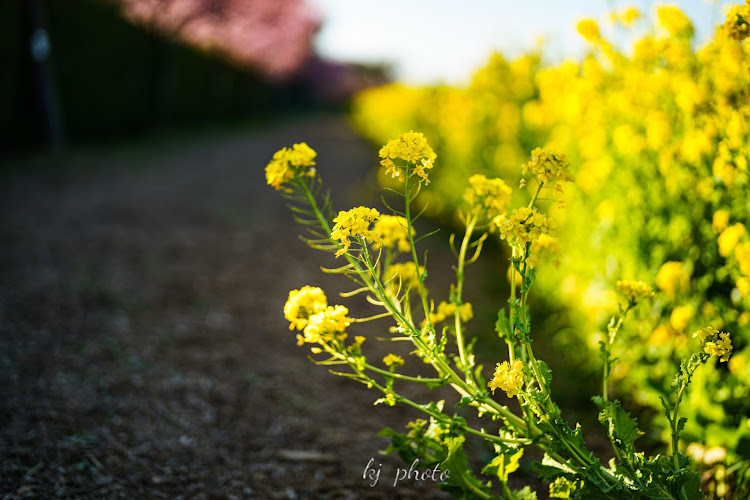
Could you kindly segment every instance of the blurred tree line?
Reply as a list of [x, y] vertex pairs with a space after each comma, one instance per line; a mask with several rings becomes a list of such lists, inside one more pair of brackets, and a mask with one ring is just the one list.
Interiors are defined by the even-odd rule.
[[[342, 97], [365, 85], [373, 70], [322, 61], [312, 52], [311, 41], [319, 23], [316, 19], [307, 40], [280, 37], [265, 43], [273, 58], [281, 43], [305, 43], [306, 59], [294, 70], [280, 76], [271, 74], [260, 64], [250, 65], [215, 50], [175, 42], [157, 29], [146, 29], [140, 20], [127, 21], [120, 12], [131, 2], [120, 0], [7, 0], [0, 4], [0, 58], [3, 68], [0, 86], [0, 156], [44, 146], [61, 147], [66, 144], [85, 143], [141, 135], [155, 130], [199, 126], [237, 121], [263, 121], [280, 113], [299, 112], [323, 105], [342, 105]], [[226, 8], [220, 4], [242, 4], [246, 11], [251, 0], [211, 0], [212, 9]], [[187, 2], [180, 0], [151, 0], [159, 7]], [[332, 78], [336, 79], [341, 91], [331, 95]], [[376, 68], [373, 82], [381, 82], [384, 72]], [[273, 2], [277, 0], [255, 0], [256, 4]], [[301, 0], [286, 2], [304, 6]]]

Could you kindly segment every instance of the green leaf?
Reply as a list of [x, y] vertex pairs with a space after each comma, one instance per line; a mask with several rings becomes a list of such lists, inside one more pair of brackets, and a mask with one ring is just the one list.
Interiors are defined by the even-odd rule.
[[524, 276], [522, 286], [521, 293], [525, 293], [529, 291], [532, 287], [535, 281], [535, 273], [534, 269], [527, 269], [526, 275]]
[[634, 445], [634, 441], [643, 434], [637, 427], [637, 420], [629, 416], [631, 415], [622, 408], [619, 401], [607, 403], [599, 414], [599, 421], [607, 427], [608, 436], [616, 447], [631, 459], [635, 451]]
[[525, 486], [522, 490], [513, 490], [511, 493], [511, 500], [537, 500], [537, 496], [535, 492], [531, 490], [529, 486]]
[[464, 436], [447, 437], [444, 442], [447, 445], [449, 454], [443, 465], [442, 469], [449, 469], [451, 472], [450, 477], [446, 479], [446, 484], [440, 487], [451, 491], [456, 499], [455, 490], [457, 486], [463, 494], [457, 498], [476, 498], [469, 492], [474, 491], [480, 491], [489, 494], [489, 487], [477, 478], [472, 471], [467, 458], [463, 449]]
[[686, 417], [681, 417], [678, 421], [676, 429], [676, 433], [679, 438], [679, 434], [683, 431], [688, 420]]
[[539, 476], [542, 480], [552, 481], [559, 477], [570, 475], [571, 477], [577, 473], [567, 465], [556, 460], [545, 454], [543, 458], [542, 462], [534, 461], [532, 464], [532, 468]]
[[538, 367], [540, 376], [543, 380], [544, 386], [548, 395], [551, 391], [552, 374], [550, 369], [544, 361], [538, 360]]
[[523, 454], [523, 449], [519, 449], [515, 454], [506, 454], [502, 453], [497, 456], [481, 470], [483, 474], [484, 474], [497, 476], [500, 481], [504, 483], [507, 483], [509, 475], [520, 467], [519, 461]]
[[688, 472], [688, 477], [682, 486], [682, 489], [685, 493], [687, 497], [687, 500], [701, 500], [705, 497], [702, 491], [701, 486], [701, 477], [699, 473], [694, 471]]
[[501, 339], [511, 338], [511, 328], [509, 320], [505, 313], [505, 309], [500, 309], [498, 312], [498, 318], [495, 325], [495, 329]]
[[659, 398], [664, 409], [664, 413], [668, 420], [671, 422], [671, 410], [666, 400], [663, 396], [660, 396]]

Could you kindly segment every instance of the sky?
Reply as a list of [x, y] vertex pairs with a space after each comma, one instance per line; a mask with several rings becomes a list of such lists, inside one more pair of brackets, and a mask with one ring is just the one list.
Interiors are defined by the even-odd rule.
[[[494, 48], [511, 57], [537, 47], [540, 39], [544, 38], [544, 55], [552, 61], [579, 56], [585, 52], [585, 42], [577, 33], [575, 27], [579, 19], [590, 18], [597, 20], [604, 35], [611, 33], [619, 43], [627, 41], [627, 34], [615, 31], [606, 21], [608, 12], [628, 6], [636, 6], [652, 20], [654, 7], [661, 3], [642, 0], [623, 1], [619, 0], [309, 0], [319, 11], [324, 21], [316, 42], [317, 52], [333, 60], [392, 64], [397, 79], [412, 84], [431, 84], [441, 82], [456, 84], [466, 83], [474, 70], [480, 67]], [[713, 33], [713, 26], [721, 22], [721, 9], [711, 0], [684, 0], [665, 3], [680, 6], [695, 24], [698, 44]]]

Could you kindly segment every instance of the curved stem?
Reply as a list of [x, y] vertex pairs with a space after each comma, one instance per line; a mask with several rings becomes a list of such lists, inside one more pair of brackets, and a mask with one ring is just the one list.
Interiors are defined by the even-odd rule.
[[477, 222], [477, 217], [472, 213], [467, 221], [466, 231], [460, 249], [458, 259], [458, 265], [456, 271], [456, 285], [455, 289], [454, 302], [456, 306], [455, 319], [456, 342], [459, 350], [459, 355], [467, 383], [473, 385], [477, 385], [471, 372], [471, 368], [468, 363], [462, 328], [462, 324], [460, 316], [460, 308], [463, 304], [462, 299], [462, 294], [464, 279], [465, 258], [470, 238]]

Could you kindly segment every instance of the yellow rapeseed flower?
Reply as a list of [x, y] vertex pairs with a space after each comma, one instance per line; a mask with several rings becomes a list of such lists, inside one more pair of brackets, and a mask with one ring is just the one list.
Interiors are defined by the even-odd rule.
[[738, 263], [739, 268], [741, 273], [745, 276], [750, 276], [750, 242], [745, 242], [737, 245], [735, 249], [735, 257]]
[[531, 160], [522, 166], [522, 170], [523, 174], [530, 172], [542, 182], [548, 183], [560, 181], [573, 181], [575, 180], [570, 171], [570, 164], [565, 155], [554, 151], [548, 148], [535, 148], [531, 153]]
[[523, 246], [545, 234], [554, 235], [556, 224], [554, 220], [539, 212], [534, 208], [522, 207], [514, 210], [510, 217], [506, 214], [497, 217], [492, 221], [500, 230], [501, 239], [506, 239], [511, 246]]
[[400, 356], [392, 354], [389, 354], [383, 358], [383, 363], [389, 367], [393, 366], [395, 367], [399, 366], [403, 366], [405, 363], [404, 359]]
[[726, 229], [729, 223], [730, 215], [728, 211], [721, 209], [714, 212], [712, 220], [712, 227], [715, 233], [720, 233]]
[[678, 306], [674, 308], [670, 316], [670, 324], [676, 331], [684, 331], [695, 314], [695, 307], [691, 305], [685, 305], [683, 306]]
[[[400, 135], [395, 139], [389, 140], [387, 144], [380, 149], [379, 155], [382, 159], [380, 163], [386, 168], [386, 174], [390, 174], [403, 182], [405, 173], [409, 175], [415, 173], [428, 184], [427, 171], [431, 169], [437, 156], [429, 145], [426, 139], [422, 133], [412, 131]], [[393, 160], [400, 159], [406, 161], [409, 165], [405, 167], [396, 166]], [[413, 170], [410, 170], [410, 165]]]
[[335, 224], [331, 233], [331, 239], [338, 240], [343, 248], [339, 249], [336, 253], [336, 257], [340, 256], [348, 250], [351, 244], [350, 238], [357, 238], [378, 243], [380, 240], [379, 236], [374, 230], [370, 229], [370, 224], [376, 221], [380, 215], [378, 211], [374, 209], [363, 207], [359, 207], [344, 211], [340, 211], [337, 217], [333, 221]]
[[641, 12], [635, 7], [631, 6], [624, 9], [620, 14], [618, 18], [624, 25], [628, 27], [634, 22], [642, 16]]
[[741, 297], [747, 297], [750, 293], [750, 278], [746, 277], [741, 277], [736, 280], [735, 285], [740, 293]]
[[705, 353], [711, 355], [716, 355], [723, 362], [728, 361], [733, 349], [731, 341], [730, 334], [725, 332], [721, 332], [711, 327], [704, 327], [695, 332], [694, 336], [699, 338]]
[[726, 22], [721, 27], [729, 38], [739, 41], [741, 41], [750, 36], [750, 1], [746, 0], [745, 5], [736, 5], [731, 8], [727, 14]]
[[315, 175], [314, 164], [317, 153], [305, 143], [294, 144], [290, 149], [285, 147], [275, 153], [265, 170], [267, 180], [267, 184], [278, 190], [289, 192], [290, 190], [283, 186], [291, 181], [297, 176], [311, 176]]
[[322, 311], [312, 315], [308, 318], [308, 323], [304, 330], [304, 341], [310, 343], [317, 343], [323, 341], [330, 341], [336, 338], [342, 341], [345, 337], [341, 335], [351, 323], [352, 319], [347, 317], [348, 311], [346, 307], [339, 305], [327, 307]]
[[[396, 263], [389, 266], [386, 270], [383, 277], [383, 281], [387, 283], [394, 293], [401, 287], [402, 292], [419, 286], [419, 277], [416, 270], [416, 265], [411, 261], [400, 263]], [[420, 266], [420, 273], [424, 272], [424, 268]]]
[[469, 178], [469, 186], [464, 193], [464, 200], [470, 205], [479, 209], [482, 216], [491, 219], [505, 212], [507, 206], [510, 201], [512, 190], [503, 180], [499, 178], [489, 179], [485, 176], [481, 174], [475, 174]]
[[579, 34], [585, 38], [588, 42], [594, 42], [600, 39], [600, 33], [599, 28], [597, 22], [591, 19], [583, 19], [577, 23], [576, 28]]
[[561, 252], [558, 239], [547, 234], [542, 234], [536, 239], [532, 241], [530, 249], [530, 254], [527, 260], [529, 267], [534, 268], [537, 266], [541, 257], [546, 254], [556, 255], [560, 255]]
[[[393, 249], [402, 252], [408, 252], [411, 248], [407, 231], [407, 221], [404, 217], [389, 215], [382, 215], [374, 223], [372, 233], [378, 235], [379, 239], [372, 240], [373, 248], [377, 250], [382, 247]], [[417, 234], [412, 226], [411, 231], [412, 238]]]
[[617, 288], [628, 300], [630, 302], [634, 304], [643, 299], [651, 299], [655, 294], [653, 288], [642, 281], [626, 280], [621, 280], [616, 283]]
[[719, 235], [718, 240], [719, 254], [724, 257], [730, 255], [735, 248], [746, 231], [745, 226], [741, 223], [737, 223], [724, 229]]
[[[435, 324], [455, 316], [457, 309], [455, 303], [442, 301], [438, 305], [436, 312], [430, 314], [430, 321]], [[458, 308], [459, 315], [462, 322], [467, 322], [473, 318], [473, 308], [471, 303], [466, 302]]]
[[506, 392], [507, 396], [511, 398], [515, 396], [521, 392], [524, 383], [523, 368], [522, 362], [515, 359], [511, 365], [507, 360], [501, 363], [497, 363], [493, 378], [488, 384], [493, 394], [496, 389], [501, 389]]
[[677, 293], [688, 288], [690, 284], [690, 276], [684, 263], [677, 261], [668, 261], [663, 264], [657, 273], [656, 280], [656, 284], [658, 288], [664, 291], [672, 298]]
[[662, 5], [657, 8], [657, 16], [659, 25], [661, 26], [673, 36], [692, 36], [693, 32], [693, 25], [689, 19], [679, 7], [671, 5]]
[[721, 332], [718, 337], [711, 341], [706, 342], [704, 346], [704, 352], [710, 355], [714, 355], [720, 358], [720, 361], [725, 362], [729, 360], [733, 349], [729, 333]]
[[705, 327], [701, 328], [694, 333], [693, 337], [699, 337], [702, 345], [707, 341], [717, 336], [720, 332], [714, 328], [709, 326], [710, 327]]
[[327, 307], [327, 299], [323, 290], [317, 287], [304, 286], [300, 289], [290, 291], [287, 302], [284, 307], [284, 316], [290, 323], [290, 330], [296, 329], [303, 330], [307, 324], [309, 316], [322, 311]]
[[657, 346], [666, 344], [669, 341], [675, 336], [675, 332], [668, 326], [664, 325], [659, 325], [654, 329], [649, 338], [647, 342], [650, 345]]

